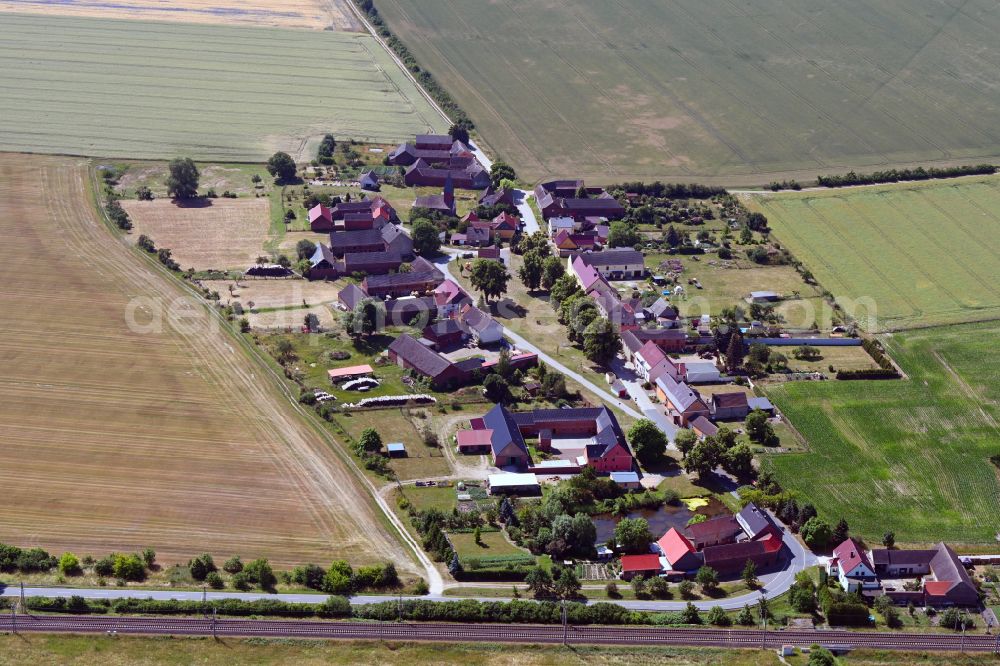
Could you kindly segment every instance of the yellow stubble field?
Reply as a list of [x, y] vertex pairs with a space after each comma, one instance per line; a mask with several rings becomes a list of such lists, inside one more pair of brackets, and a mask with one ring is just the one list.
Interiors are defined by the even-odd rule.
[[220, 556], [266, 557], [279, 566], [344, 557], [358, 563], [391, 557], [404, 570], [414, 568], [380, 520], [366, 490], [322, 436], [313, 431], [229, 333], [207, 325], [205, 318], [176, 323], [166, 317], [156, 331], [161, 305], [172, 303], [185, 292], [124, 244], [114, 239], [100, 222], [88, 199], [86, 162], [70, 158], [0, 155], [0, 376], [0, 542], [94, 555], [153, 546], [165, 565], [205, 552]]

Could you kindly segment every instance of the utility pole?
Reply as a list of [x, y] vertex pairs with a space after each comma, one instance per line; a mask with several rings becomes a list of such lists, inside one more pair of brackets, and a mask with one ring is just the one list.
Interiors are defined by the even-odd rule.
[[11, 609], [12, 617], [12, 630], [13, 634], [17, 635], [16, 614], [16, 605], [12, 605]]
[[563, 645], [568, 647], [568, 616], [566, 604], [565, 599], [562, 602], [562, 613], [561, 611], [563, 626]]
[[212, 627], [213, 639], [217, 640], [217, 609], [213, 607], [212, 622]]
[[20, 603], [23, 612], [25, 608], [25, 596], [24, 585], [23, 581], [20, 581]]

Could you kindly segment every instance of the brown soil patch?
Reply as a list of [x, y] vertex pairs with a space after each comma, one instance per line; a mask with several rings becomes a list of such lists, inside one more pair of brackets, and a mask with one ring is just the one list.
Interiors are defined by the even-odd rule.
[[121, 0], [112, 4], [102, 0], [62, 0], [57, 4], [44, 0], [0, 0], [0, 11], [101, 18], [132, 19], [197, 23], [322, 29], [361, 32], [363, 28], [348, 5], [351, 0], [177, 0], [166, 3], [161, 0]]
[[125, 200], [121, 202], [133, 221], [134, 227], [132, 237], [133, 243], [141, 233], [152, 238], [157, 248], [169, 248], [182, 269], [192, 267], [197, 270], [246, 268], [263, 254], [269, 228], [269, 203], [267, 199], [231, 199], [220, 198], [200, 201], [193, 205], [179, 205], [168, 199], [148, 201]]
[[357, 564], [391, 556], [402, 569], [415, 569], [383, 527], [365, 487], [323, 435], [313, 430], [263, 366], [251, 360], [230, 334], [217, 328], [204, 305], [191, 299], [186, 321], [164, 318], [160, 326], [148, 326], [186, 292], [126, 245], [114, 239], [97, 219], [86, 193], [87, 164], [66, 158], [0, 154], [0, 351], [3, 367], [0, 380], [0, 542], [94, 555], [154, 547], [163, 565], [180, 562], [205, 551], [223, 558], [238, 552], [245, 558], [264, 556], [282, 568], [309, 561], [324, 563], [344, 555]]

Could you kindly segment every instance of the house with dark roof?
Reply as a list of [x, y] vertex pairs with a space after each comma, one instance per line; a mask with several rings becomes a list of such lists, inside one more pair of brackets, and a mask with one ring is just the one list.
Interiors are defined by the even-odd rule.
[[404, 183], [408, 186], [443, 186], [450, 176], [455, 187], [466, 189], [485, 189], [490, 183], [490, 177], [488, 171], [471, 155], [467, 157], [453, 157], [447, 165], [433, 166], [423, 159], [419, 159], [409, 166], [404, 175]]
[[[609, 219], [619, 219], [624, 217], [625, 210], [618, 201], [601, 188], [584, 188], [583, 180], [557, 180], [539, 184], [535, 188], [536, 201], [544, 219], [547, 220], [551, 217], [571, 217], [577, 220], [583, 220], [589, 217]], [[586, 197], [579, 197], [581, 188], [585, 190]]]
[[372, 229], [345, 231], [335, 231], [330, 233], [330, 248], [336, 257], [342, 257], [345, 253], [378, 252], [387, 250], [381, 229]]
[[647, 307], [647, 311], [650, 315], [658, 324], [669, 326], [676, 322], [678, 316], [676, 307], [672, 305], [669, 301], [661, 297], [651, 305]]
[[377, 192], [380, 188], [380, 182], [377, 174], [370, 170], [369, 170], [361, 174], [359, 181], [360, 188], [363, 190]]
[[386, 275], [369, 275], [362, 280], [361, 288], [368, 296], [376, 298], [409, 296], [415, 292], [420, 293], [429, 292], [435, 289], [443, 279], [441, 272], [436, 269], [432, 271], [422, 271], [412, 270], [407, 273], [398, 273]]
[[638, 341], [644, 343], [647, 341], [652, 341], [667, 353], [678, 353], [684, 351], [688, 342], [688, 337], [684, 330], [675, 328], [642, 328], [632, 331]]
[[478, 201], [479, 205], [489, 207], [500, 205], [515, 205], [514, 196], [514, 191], [506, 188], [494, 189], [491, 184], [484, 192]]
[[435, 390], [452, 390], [461, 386], [469, 381], [469, 376], [449, 360], [437, 352], [430, 349], [411, 336], [404, 334], [396, 338], [388, 349], [388, 356], [392, 362], [405, 369], [410, 370], [428, 378]]
[[749, 406], [747, 396], [744, 392], [740, 391], [734, 392], [716, 393], [711, 396], [710, 408], [713, 419], [717, 421], [724, 420], [744, 420], [749, 413]]
[[[853, 560], [845, 562], [849, 555], [858, 553], [859, 544], [851, 538], [837, 547], [828, 565], [829, 573], [837, 576], [845, 590], [861, 589], [867, 594], [884, 594], [899, 604], [913, 603], [937, 608], [954, 606], [977, 607], [981, 603], [978, 590], [956, 553], [942, 541], [929, 549], [902, 549], [898, 550], [874, 549], [863, 557], [872, 574], [857, 580], [859, 576], [850, 576]], [[916, 592], [904, 589], [896, 581], [907, 578], [923, 581], [921, 589]]]
[[689, 540], [699, 550], [711, 546], [734, 543], [743, 532], [741, 527], [733, 515], [723, 515], [686, 526], [684, 530]]
[[503, 339], [503, 326], [488, 314], [484, 312], [470, 303], [467, 303], [461, 307], [457, 318], [460, 325], [476, 342], [480, 346], [498, 343]]
[[[488, 437], [494, 466], [504, 467], [527, 468], [531, 461], [528, 450], [522, 435], [510, 411], [502, 405], [496, 405], [480, 419], [474, 419], [471, 424], [473, 430], [485, 431], [489, 433]], [[487, 438], [486, 434], [479, 437]]]
[[399, 269], [403, 261], [399, 253], [394, 251], [379, 251], [381, 252], [345, 253], [342, 262], [343, 274], [350, 275], [357, 273], [364, 273], [368, 275], [383, 275]]
[[597, 270], [606, 280], [621, 280], [642, 278], [647, 274], [642, 253], [633, 249], [617, 248], [596, 252], [584, 252], [577, 255], [584, 264]]
[[309, 259], [310, 267], [306, 273], [305, 277], [310, 280], [325, 280], [327, 279], [336, 280], [341, 273], [341, 267], [330, 248], [319, 242], [313, 254]]
[[672, 418], [676, 424], [687, 427], [692, 420], [699, 416], [710, 417], [710, 411], [699, 393], [684, 383], [675, 381], [668, 374], [664, 374], [655, 380], [654, 384], [657, 396], [665, 405], [669, 415], [672, 411]]
[[453, 157], [463, 155], [472, 155], [471, 150], [466, 144], [453, 140], [449, 135], [417, 135], [414, 142], [401, 144], [387, 155], [387, 161], [390, 165], [401, 166], [408, 166], [421, 159], [430, 164], [437, 164], [448, 163]]
[[[569, 461], [566, 466], [578, 471], [582, 466], [589, 466], [601, 473], [624, 472], [633, 471], [633, 459], [622, 430], [612, 412], [606, 408], [544, 409], [512, 413], [499, 406], [509, 418], [505, 418], [502, 433], [502, 441], [514, 440], [523, 443], [525, 437], [537, 437], [542, 450], [551, 449], [553, 436], [579, 438], [591, 437], [591, 441], [586, 445], [584, 454], [574, 461]], [[460, 448], [482, 446], [482, 435], [464, 435], [460, 432], [458, 436]], [[481, 430], [490, 426], [473, 419], [472, 430]], [[524, 355], [525, 361], [533, 364], [537, 360], [532, 354]], [[511, 357], [512, 365], [520, 363], [520, 357]], [[514, 439], [510, 429], [516, 430], [519, 436]], [[484, 364], [484, 370], [490, 369]]]
[[432, 341], [437, 349], [453, 347], [462, 343], [465, 338], [465, 333], [456, 321], [452, 319], [444, 319], [429, 325], [423, 329], [422, 334], [423, 338]]
[[514, 413], [514, 418], [523, 435], [539, 437], [539, 448], [546, 450], [551, 448], [553, 436], [579, 438], [590, 437], [592, 441], [585, 446], [583, 454], [574, 461], [581, 467], [588, 466], [601, 473], [633, 471], [634, 462], [624, 434], [614, 414], [605, 406], [595, 408], [545, 409]]
[[690, 421], [690, 428], [697, 434], [700, 439], [716, 435], [718, 432], [718, 427], [704, 416], [700, 415]]
[[775, 568], [781, 563], [783, 555], [783, 543], [780, 537], [769, 535], [762, 539], [751, 541], [745, 541], [706, 547], [702, 552], [705, 566], [713, 568], [721, 575], [725, 576], [738, 574], [743, 571], [748, 560], [753, 561], [758, 571], [765, 571]]
[[422, 208], [454, 216], [456, 213], [454, 191], [454, 183], [450, 172], [446, 177], [443, 188], [443, 193], [440, 195], [417, 196], [412, 207], [416, 208]]
[[766, 511], [756, 506], [753, 502], [749, 502], [735, 517], [737, 521], [750, 540], [756, 540], [771, 535], [781, 538], [783, 531], [775, 522], [771, 515]]

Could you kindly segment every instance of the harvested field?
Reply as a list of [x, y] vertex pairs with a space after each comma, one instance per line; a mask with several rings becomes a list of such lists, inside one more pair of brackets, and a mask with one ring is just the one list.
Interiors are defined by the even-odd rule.
[[778, 240], [812, 271], [820, 284], [831, 291], [844, 308], [871, 332], [1000, 318], [1000, 288], [996, 280], [1000, 266], [1000, 175], [800, 193], [746, 197], [749, 206], [766, 214]]
[[994, 0], [896, 2], [786, 0], [605, 0], [481, 2], [445, 0], [377, 0], [375, 4], [390, 27], [474, 119], [484, 140], [528, 181], [578, 175], [597, 182], [662, 177], [750, 185], [790, 177], [806, 180], [825, 173], [916, 163], [966, 163], [1000, 158], [1000, 20]]
[[855, 381], [795, 382], [767, 387], [767, 394], [808, 442], [808, 453], [768, 456], [763, 459], [786, 489], [801, 492], [832, 524], [844, 516], [853, 533], [877, 544], [885, 531], [894, 530], [897, 543], [928, 543], [942, 540], [960, 544], [991, 544], [994, 549], [1000, 511], [1000, 479], [989, 458], [1000, 453], [1000, 373], [996, 351], [1000, 346], [1000, 324], [992, 322], [895, 333], [882, 339], [910, 379], [898, 381]]
[[390, 57], [368, 34], [4, 13], [0, 22], [0, 150], [144, 159], [170, 159], [182, 154], [201, 161], [262, 162], [279, 149], [303, 161], [311, 160], [322, 134], [381, 143], [393, 143], [427, 130], [444, 131], [448, 126]]
[[[186, 292], [124, 244], [112, 238], [93, 212], [86, 189], [87, 164], [70, 158], [0, 156], [0, 317], [0, 443], [0, 481], [5, 497], [0, 506], [0, 541], [96, 555], [153, 546], [164, 564], [185, 561], [195, 554], [265, 556], [280, 567], [344, 556], [360, 565], [386, 553], [399, 553], [399, 544], [383, 527], [365, 488], [319, 431], [311, 429], [260, 364], [251, 361], [234, 337], [214, 326], [201, 302], [190, 300], [184, 316], [177, 302]], [[416, 568], [403, 557], [396, 566]], [[156, 317], [170, 304], [170, 316]]]
[[192, 205], [181, 205], [167, 199], [158, 199], [151, 201], [121, 200], [135, 227], [130, 238], [134, 242], [141, 233], [152, 238], [157, 248], [169, 248], [183, 270], [193, 266], [196, 270], [246, 268], [254, 263], [257, 257], [265, 254], [264, 245], [267, 240], [270, 223], [270, 207], [268, 199], [235, 199], [219, 198], [199, 201]]
[[111, 3], [101, 0], [0, 0], [0, 12], [17, 12], [84, 17], [131, 19], [236, 25], [323, 29], [346, 31], [360, 31], [362, 27], [348, 5], [350, 0], [176, 0], [166, 3], [162, 0], [121, 0]]

